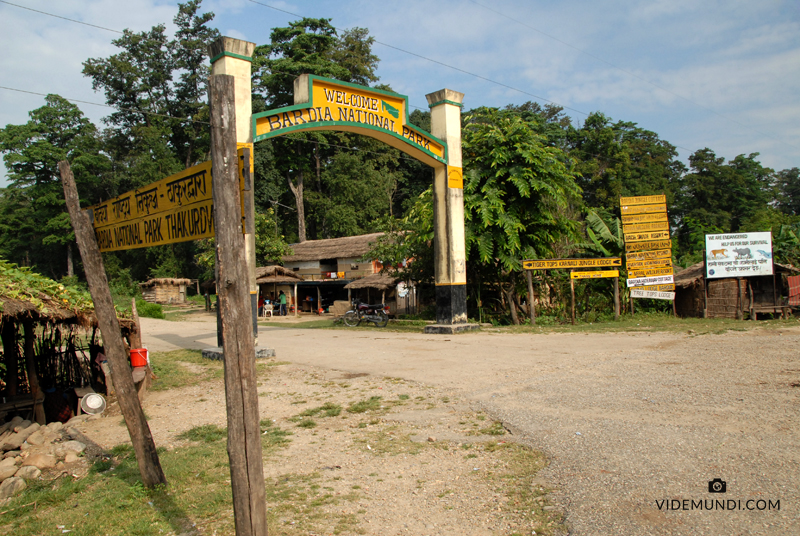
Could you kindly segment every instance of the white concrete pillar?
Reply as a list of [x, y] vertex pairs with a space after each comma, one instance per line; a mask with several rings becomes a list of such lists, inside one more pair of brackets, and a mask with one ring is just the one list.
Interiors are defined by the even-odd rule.
[[431, 133], [446, 144], [448, 165], [435, 167], [434, 186], [434, 203], [436, 314], [438, 324], [463, 324], [467, 322], [466, 298], [466, 257], [464, 223], [463, 177], [461, 143], [461, 110], [464, 94], [448, 88], [426, 95], [431, 111]]
[[251, 66], [255, 43], [249, 42], [228, 37], [220, 37], [208, 47], [212, 68], [212, 75], [229, 75], [234, 77], [234, 82], [236, 137], [237, 147], [245, 147], [250, 149], [250, 184], [246, 184], [243, 202], [244, 211], [248, 218], [245, 224], [245, 253], [248, 264], [248, 275], [254, 334], [257, 343], [258, 288], [255, 276], [256, 263], [255, 254], [255, 221], [249, 221], [254, 214], [253, 175], [252, 97]]

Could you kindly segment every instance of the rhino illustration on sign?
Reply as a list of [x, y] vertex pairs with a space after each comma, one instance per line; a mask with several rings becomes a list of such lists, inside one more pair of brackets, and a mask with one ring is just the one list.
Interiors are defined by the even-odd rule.
[[747, 259], [752, 258], [751, 250], [748, 248], [740, 248], [736, 249], [733, 249], [734, 253], [736, 253], [737, 257], [736, 258], [738, 259], [743, 258]]

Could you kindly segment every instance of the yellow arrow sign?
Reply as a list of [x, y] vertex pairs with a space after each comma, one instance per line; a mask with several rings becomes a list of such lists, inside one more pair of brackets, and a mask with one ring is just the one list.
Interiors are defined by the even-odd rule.
[[585, 279], [606, 278], [610, 278], [619, 277], [619, 270], [600, 270], [598, 271], [581, 271], [571, 272], [570, 275], [571, 279]]
[[621, 212], [623, 215], [634, 214], [659, 213], [666, 213], [667, 209], [666, 204], [657, 204], [653, 205], [625, 205], [621, 206]]
[[668, 216], [666, 212], [660, 212], [658, 213], [642, 214], [638, 214], [622, 215], [621, 222], [622, 220], [623, 225], [630, 224], [642, 223], [647, 222], [668, 221]]
[[640, 205], [651, 204], [666, 203], [666, 196], [662, 194], [662, 195], [637, 196], [633, 197], [620, 197], [620, 206], [631, 205]]
[[672, 255], [671, 249], [660, 249], [656, 250], [626, 253], [626, 258], [628, 262], [655, 259], [670, 259]]
[[603, 267], [622, 266], [621, 258], [616, 257], [612, 258], [576, 259], [557, 259], [535, 260], [523, 260], [523, 268], [529, 270], [554, 269], [585, 268], [596, 268]]
[[664, 240], [669, 239], [669, 231], [655, 231], [651, 232], [628, 233], [624, 234], [624, 242], [639, 242], [659, 240]]
[[659, 240], [657, 241], [625, 243], [626, 252], [636, 252], [652, 250], [661, 250], [671, 248], [672, 244], [670, 240]]
[[632, 233], [652, 231], [661, 231], [659, 230], [668, 231], [669, 229], [669, 224], [666, 220], [662, 222], [649, 222], [634, 224], [623, 224], [623, 229], [624, 233]]
[[626, 266], [628, 270], [634, 270], [651, 268], [660, 267], [672, 266], [672, 262], [671, 258], [663, 258], [659, 259], [637, 260], [626, 260]]
[[667, 267], [647, 269], [641, 270], [628, 270], [628, 278], [631, 279], [647, 277], [653, 277], [673, 274], [673, 270], [671, 266]]

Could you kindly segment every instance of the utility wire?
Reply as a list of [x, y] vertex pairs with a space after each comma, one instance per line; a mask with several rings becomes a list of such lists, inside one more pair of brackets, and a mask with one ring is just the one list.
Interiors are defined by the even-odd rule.
[[[188, 122], [206, 125], [210, 125], [210, 122], [199, 121], [188, 118], [181, 118], [159, 113], [130, 108], [112, 106], [107, 104], [96, 103], [82, 100], [69, 98], [58, 95], [60, 97], [68, 101], [96, 106], [109, 108], [120, 111], [125, 111], [167, 118], [184, 122]], [[25, 90], [3, 86], [0, 86], [0, 89], [34, 95], [47, 97], [49, 94], [42, 93]]]
[[16, 4], [4, 0], [0, 0], [0, 4], [1, 3], [9, 5], [23, 9], [41, 14], [84, 25], [108, 31], [120, 34], [125, 33], [120, 31], [96, 25], [73, 19], [38, 10]]
[[576, 51], [622, 72], [629, 76], [696, 106], [713, 114], [721, 118], [732, 122], [761, 135], [783, 143], [790, 147], [796, 148], [795, 146], [787, 143], [784, 140], [762, 132], [730, 116], [718, 112], [711, 108], [694, 101], [689, 98], [657, 84], [615, 64], [558, 38], [524, 22], [485, 5], [475, 0], [468, 0], [472, 3], [500, 16], [523, 26]]

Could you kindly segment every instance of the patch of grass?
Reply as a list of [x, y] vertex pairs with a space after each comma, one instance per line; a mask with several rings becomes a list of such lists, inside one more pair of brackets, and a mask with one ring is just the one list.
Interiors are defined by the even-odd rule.
[[369, 411], [373, 411], [381, 409], [381, 401], [382, 397], [378, 396], [373, 396], [368, 399], [356, 402], [347, 407], [347, 411], [350, 413], [363, 413]]
[[178, 435], [178, 439], [211, 443], [227, 438], [227, 428], [222, 428], [212, 424], [207, 424], [205, 425], [197, 426]]
[[318, 425], [317, 424], [313, 419], [308, 418], [300, 421], [297, 425], [299, 427], [309, 429], [314, 428]]
[[419, 453], [427, 447], [433, 444], [413, 442], [410, 438], [410, 434], [402, 435], [398, 433], [398, 428], [395, 426], [372, 432], [366, 432], [363, 438], [354, 440], [354, 442], [363, 445], [363, 450], [377, 456], [384, 455], [389, 455], [393, 456], [401, 454], [411, 455], [415, 455]]
[[400, 394], [399, 396], [398, 394], [398, 399], [401, 400], [407, 400], [410, 398], [408, 394]]
[[151, 366], [157, 379], [153, 381], [150, 390], [159, 391], [195, 385], [207, 380], [218, 379], [224, 377], [223, 362], [203, 358], [201, 351], [181, 349], [168, 352], [153, 352], [150, 356]]
[[298, 415], [302, 417], [312, 417], [316, 416], [323, 417], [335, 417], [340, 415], [342, 408], [340, 405], [328, 402], [318, 407], [307, 409]]
[[148, 302], [142, 299], [136, 298], [136, 304], [137, 312], [140, 317], [144, 317], [160, 319], [165, 319], [165, 317], [162, 306], [158, 304]]
[[479, 429], [478, 432], [479, 434], [496, 436], [505, 435], [507, 432], [500, 421], [493, 421], [489, 427]]

